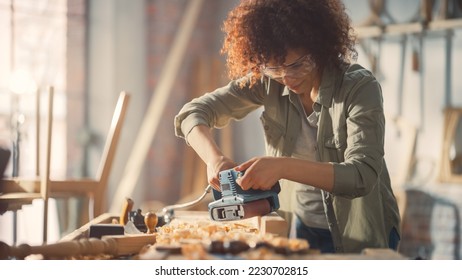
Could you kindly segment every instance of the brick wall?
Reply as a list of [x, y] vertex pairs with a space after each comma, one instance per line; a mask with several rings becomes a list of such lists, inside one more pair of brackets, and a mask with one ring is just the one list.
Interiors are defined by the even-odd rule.
[[[160, 124], [148, 155], [147, 164], [147, 178], [148, 186], [143, 186], [146, 200], [157, 200], [167, 203], [172, 203], [178, 201], [182, 180], [183, 158], [187, 147], [184, 141], [174, 135], [173, 123], [174, 117], [185, 103], [195, 96], [204, 92], [197, 92], [196, 80], [198, 76], [196, 67], [199, 61], [212, 61], [217, 60], [223, 62], [225, 58], [219, 55], [222, 40], [221, 23], [234, 1], [218, 0], [220, 1], [204, 1], [196, 27], [190, 40], [183, 64], [177, 76], [176, 81], [163, 113], [163, 120]], [[146, 2], [147, 24], [147, 57], [148, 61], [147, 78], [148, 96], [145, 100], [149, 100], [156, 86], [175, 35], [189, 1], [181, 0], [164, 1], [160, 0], [150, 0]], [[205, 176], [205, 174], [197, 174], [197, 176]]]

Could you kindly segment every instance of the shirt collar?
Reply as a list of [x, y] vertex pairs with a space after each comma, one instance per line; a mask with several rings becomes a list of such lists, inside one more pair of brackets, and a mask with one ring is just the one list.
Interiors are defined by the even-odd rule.
[[[316, 102], [322, 105], [322, 106], [330, 108], [332, 103], [332, 101], [336, 86], [338, 85], [342, 78], [341, 71], [336, 68], [332, 66], [326, 66], [323, 72], [321, 83], [318, 96]], [[289, 96], [291, 92], [285, 85], [281, 96]]]
[[325, 107], [330, 108], [332, 104], [332, 100], [336, 89], [341, 81], [343, 76], [341, 73], [342, 71], [338, 69], [333, 66], [329, 65], [324, 69], [318, 96], [316, 102], [320, 104]]
[[284, 86], [283, 93], [282, 91], [282, 96], [286, 96], [290, 95], [290, 91], [291, 92], [287, 86]]

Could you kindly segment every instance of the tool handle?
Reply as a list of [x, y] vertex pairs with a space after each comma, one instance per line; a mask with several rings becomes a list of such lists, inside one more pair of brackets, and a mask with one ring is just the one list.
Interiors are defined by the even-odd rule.
[[129, 217], [129, 213], [132, 209], [134, 204], [133, 200], [127, 197], [124, 203], [120, 217], [119, 222], [122, 225], [126, 225], [128, 221]]
[[144, 221], [147, 228], [147, 233], [149, 234], [153, 234], [157, 225], [158, 221], [158, 218], [156, 214], [152, 212], [149, 212], [145, 214]]

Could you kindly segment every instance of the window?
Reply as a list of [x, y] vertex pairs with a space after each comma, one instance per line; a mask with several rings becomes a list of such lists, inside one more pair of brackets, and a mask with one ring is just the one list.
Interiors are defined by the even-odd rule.
[[[54, 175], [63, 176], [66, 172], [66, 113], [67, 70], [68, 20], [69, 16], [68, 9], [72, 1], [52, 0], [0, 0], [0, 60], [4, 62], [0, 64], [0, 144], [14, 150], [13, 143], [19, 142], [18, 176], [33, 176], [37, 173], [36, 159], [37, 128], [36, 121], [38, 117], [44, 123], [39, 126], [44, 128], [46, 112], [46, 91], [49, 86], [53, 86], [55, 90], [54, 118], [52, 166]], [[23, 84], [31, 84], [34, 86], [24, 87], [19, 91], [11, 84], [15, 81]], [[14, 175], [12, 163], [9, 165], [6, 175]], [[42, 98], [37, 103], [37, 92], [41, 93]], [[42, 104], [41, 109], [37, 115], [37, 104]]]

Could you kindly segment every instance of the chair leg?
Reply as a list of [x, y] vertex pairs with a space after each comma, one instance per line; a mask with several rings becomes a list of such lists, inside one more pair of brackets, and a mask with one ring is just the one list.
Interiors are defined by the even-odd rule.
[[105, 193], [100, 189], [102, 188], [98, 188], [93, 195], [93, 212], [94, 218], [99, 216], [102, 215], [105, 211], [106, 204], [105, 201]]
[[54, 88], [49, 86], [48, 94], [49, 92], [48, 101], [48, 116], [47, 121], [46, 152], [44, 173], [42, 174], [40, 188], [40, 192], [44, 202], [43, 219], [43, 243], [46, 244], [48, 237], [48, 217], [49, 195], [50, 176], [51, 158], [51, 152], [52, 134], [53, 114], [53, 110]]
[[87, 196], [89, 197], [80, 197], [76, 198], [78, 199], [77, 206], [78, 204], [78, 209], [75, 214], [76, 216], [76, 221], [78, 221], [78, 227], [80, 227], [84, 225], [90, 221], [91, 219], [90, 215], [89, 210], [91, 203], [90, 204], [91, 197]]

